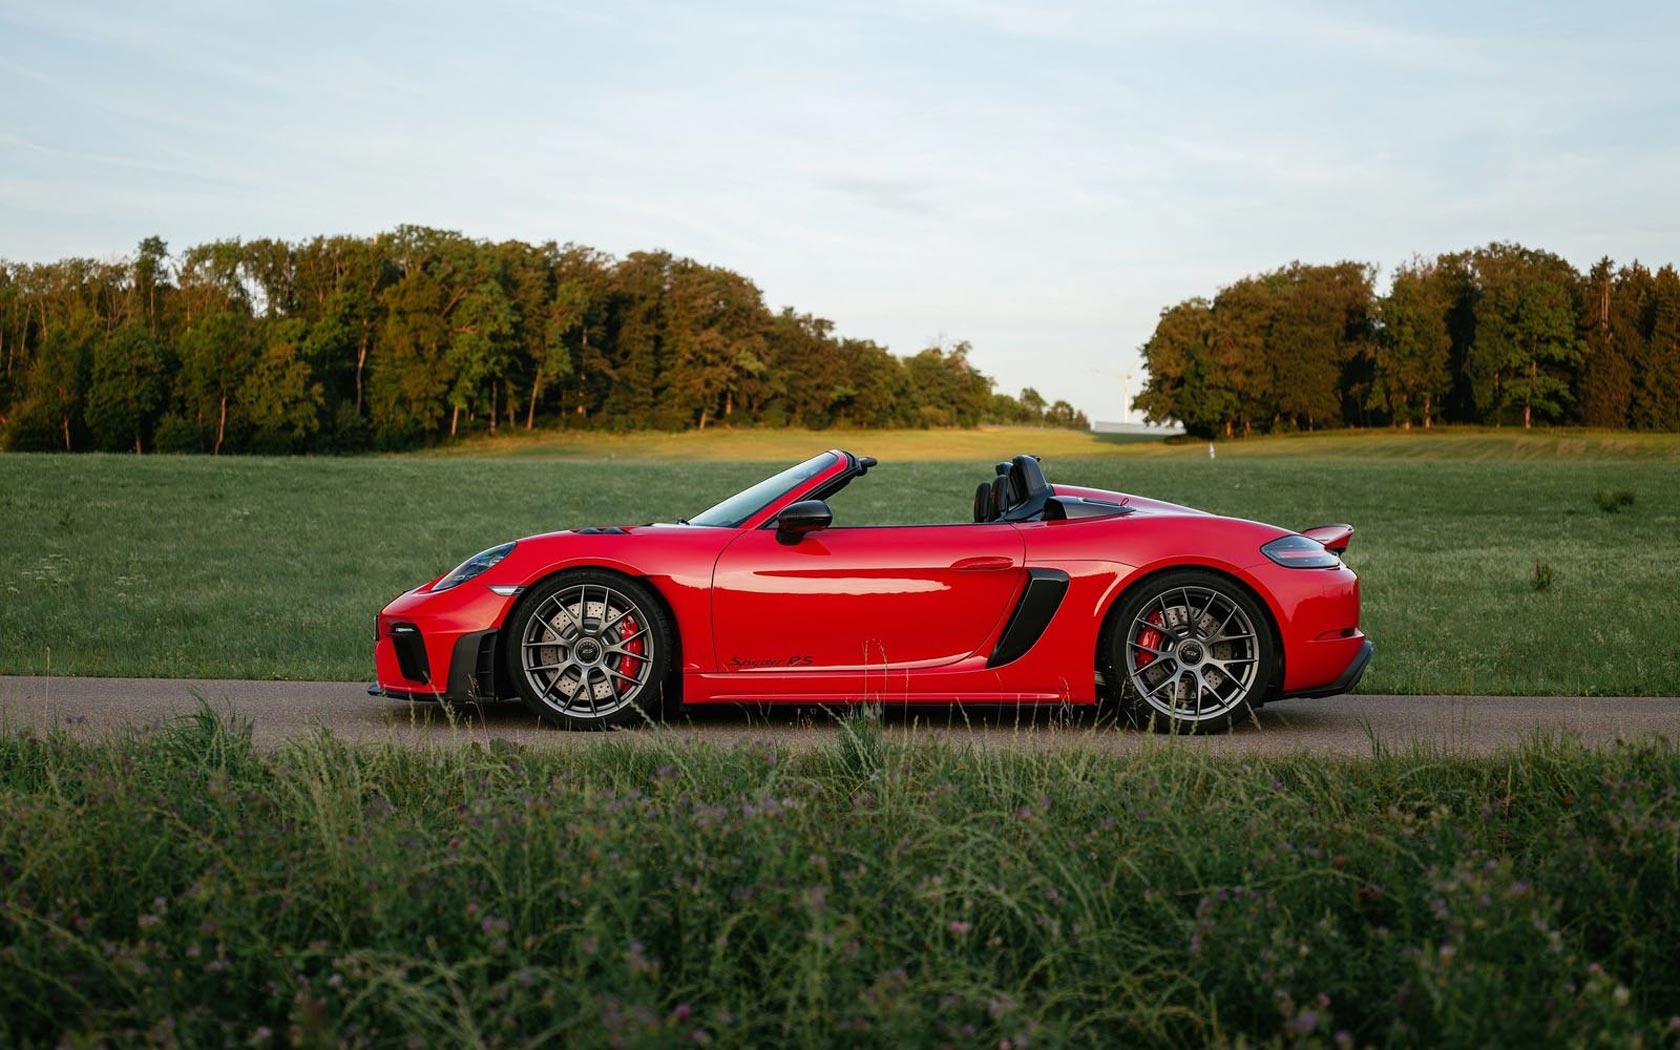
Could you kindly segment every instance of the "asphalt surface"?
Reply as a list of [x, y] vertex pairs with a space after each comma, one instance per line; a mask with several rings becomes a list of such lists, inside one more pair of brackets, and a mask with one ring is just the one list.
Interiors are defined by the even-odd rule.
[[[607, 740], [656, 741], [661, 733], [648, 727], [615, 733], [567, 732], [543, 726], [517, 703], [446, 711], [437, 704], [404, 702], [368, 696], [364, 684], [222, 680], [0, 677], [0, 724], [8, 733], [62, 728], [74, 735], [95, 737], [126, 727], [143, 730], [197, 710], [201, 701], [251, 722], [256, 741], [268, 745], [324, 727], [352, 742], [392, 741], [412, 746], [464, 744], [498, 739], [538, 747], [587, 747]], [[1368, 757], [1376, 745], [1403, 749], [1418, 742], [1448, 752], [1483, 753], [1521, 744], [1541, 734], [1570, 733], [1595, 746], [1656, 736], [1680, 737], [1680, 698], [1403, 696], [1351, 695], [1330, 698], [1285, 701], [1262, 708], [1256, 721], [1221, 735], [1166, 741], [1222, 754], [1308, 752]], [[1126, 752], [1167, 738], [1114, 726], [1082, 712], [1069, 719], [1046, 709], [942, 706], [887, 710], [887, 731], [993, 747], [1046, 748], [1093, 747]], [[688, 709], [663, 732], [726, 746], [741, 742], [763, 742], [785, 747], [814, 747], [835, 739], [835, 714], [824, 709], [786, 706], [730, 707]]]

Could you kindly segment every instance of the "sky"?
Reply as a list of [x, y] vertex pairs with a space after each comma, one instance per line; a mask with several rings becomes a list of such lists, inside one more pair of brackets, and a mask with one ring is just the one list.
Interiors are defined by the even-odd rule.
[[878, 340], [900, 354], [967, 339], [974, 362], [1012, 393], [1029, 384], [1102, 420], [1119, 420], [1145, 378], [1138, 353], [1163, 307], [1288, 262], [1369, 261], [1386, 274], [1408, 258], [1507, 239], [1558, 252], [1582, 268], [1598, 258], [1680, 263], [1680, 4], [1117, 2], [607, 3], [97, 3], [0, 0], [0, 258], [121, 257], [151, 233], [180, 248], [213, 239], [374, 233], [406, 222], [458, 230], [472, 237], [582, 243], [617, 254], [658, 247], [748, 275], [770, 303], [833, 319], [841, 334]]

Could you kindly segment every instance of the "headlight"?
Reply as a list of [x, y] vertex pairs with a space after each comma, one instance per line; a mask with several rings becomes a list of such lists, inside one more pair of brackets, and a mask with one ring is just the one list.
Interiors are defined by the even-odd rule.
[[434, 593], [452, 588], [483, 573], [504, 559], [515, 548], [516, 543], [510, 542], [486, 550], [470, 558], [440, 580], [430, 589]]
[[1269, 542], [1260, 548], [1261, 552], [1278, 565], [1293, 568], [1330, 568], [1342, 565], [1340, 558], [1326, 549], [1320, 542], [1301, 535], [1289, 535]]

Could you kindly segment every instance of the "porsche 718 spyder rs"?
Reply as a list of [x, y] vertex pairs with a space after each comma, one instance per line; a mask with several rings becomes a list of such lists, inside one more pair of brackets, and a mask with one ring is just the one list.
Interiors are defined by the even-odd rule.
[[407, 699], [484, 700], [518, 697], [544, 720], [574, 728], [631, 724], [670, 711], [676, 704], [767, 703], [1093, 704], [1110, 699], [1136, 723], [1188, 733], [1223, 729], [1271, 699], [1344, 693], [1358, 683], [1373, 648], [1360, 629], [1358, 580], [1340, 559], [1353, 528], [1334, 524], [1296, 532], [1121, 493], [1047, 483], [1037, 458], [1018, 455], [975, 489], [972, 523], [853, 527], [835, 523], [827, 500], [868, 473], [876, 460], [833, 449], [781, 472], [682, 522], [581, 528], [502, 543], [395, 599], [378, 615], [375, 694]]

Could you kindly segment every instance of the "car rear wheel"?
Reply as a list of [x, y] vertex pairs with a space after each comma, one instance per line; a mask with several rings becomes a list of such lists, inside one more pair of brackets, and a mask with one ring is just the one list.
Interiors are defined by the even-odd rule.
[[638, 724], [660, 716], [663, 690], [673, 650], [671, 626], [663, 610], [646, 585], [615, 574], [590, 570], [566, 572], [530, 590], [511, 616], [507, 654], [509, 672], [524, 703], [542, 719], [569, 729], [600, 728]]
[[1275, 646], [1264, 610], [1246, 590], [1225, 576], [1198, 570], [1177, 570], [1149, 579], [1125, 596], [1110, 623], [1105, 644], [1105, 675], [1112, 694], [1118, 697], [1122, 712], [1136, 726], [1184, 734], [1217, 732], [1247, 718], [1272, 681], [1276, 665]]

